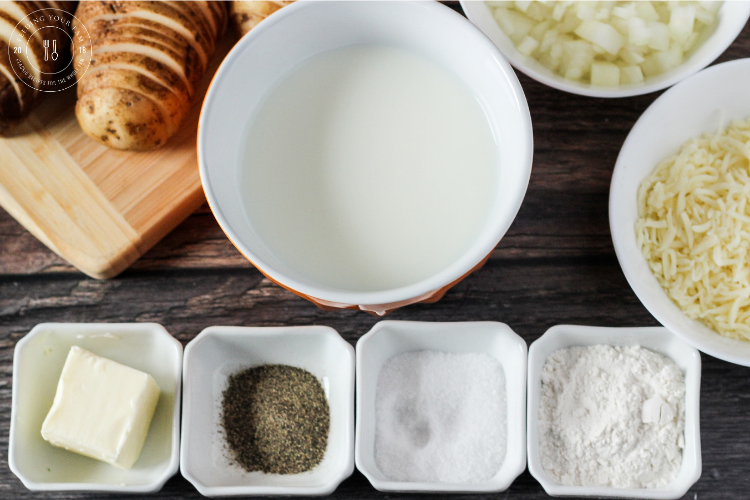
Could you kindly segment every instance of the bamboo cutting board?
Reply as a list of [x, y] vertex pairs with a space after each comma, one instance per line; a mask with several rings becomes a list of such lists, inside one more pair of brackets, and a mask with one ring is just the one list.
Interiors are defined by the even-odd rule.
[[116, 276], [205, 202], [199, 175], [196, 148], [197, 125], [203, 98], [213, 75], [234, 41], [227, 36], [217, 49], [210, 67], [194, 97], [191, 111], [178, 131], [163, 148], [147, 152], [126, 152], [113, 150], [97, 143], [83, 133], [75, 117], [75, 88], [49, 96], [9, 138], [0, 138], [0, 205], [45, 245], [83, 272], [97, 279]]

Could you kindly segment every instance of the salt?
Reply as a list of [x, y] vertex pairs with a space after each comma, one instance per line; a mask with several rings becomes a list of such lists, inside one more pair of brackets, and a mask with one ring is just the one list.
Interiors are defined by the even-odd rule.
[[454, 483], [474, 483], [491, 479], [499, 470], [505, 458], [507, 435], [507, 411], [505, 380], [501, 364], [492, 356], [477, 353], [455, 354], [432, 351], [417, 351], [396, 355], [385, 363], [379, 375], [376, 397], [375, 461], [382, 473], [390, 480]]

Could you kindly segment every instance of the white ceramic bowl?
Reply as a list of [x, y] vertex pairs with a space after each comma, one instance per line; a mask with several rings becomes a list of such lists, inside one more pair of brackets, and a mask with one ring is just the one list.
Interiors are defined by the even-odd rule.
[[[160, 325], [151, 323], [47, 323], [38, 325], [16, 344], [14, 355], [12, 408], [10, 429], [9, 466], [28, 489], [35, 490], [79, 490], [130, 493], [148, 493], [160, 490], [166, 481], [177, 472], [179, 461], [179, 409], [183, 350], [181, 344]], [[141, 454], [131, 470], [120, 470], [106, 463], [52, 446], [41, 437], [42, 423], [52, 405], [60, 375], [69, 350], [75, 344], [96, 354], [152, 375], [162, 391]]]
[[615, 88], [604, 88], [585, 83], [568, 80], [546, 68], [533, 58], [525, 56], [518, 52], [513, 43], [505, 33], [501, 30], [484, 1], [474, 0], [461, 0], [460, 3], [468, 19], [483, 31], [495, 44], [515, 68], [530, 77], [548, 86], [571, 93], [594, 97], [607, 98], [625, 97], [649, 93], [671, 86], [707, 66], [725, 51], [740, 33], [750, 16], [750, 2], [740, 1], [725, 1], [718, 13], [718, 21], [713, 31], [697, 49], [679, 66], [672, 70], [648, 79], [642, 84], [622, 86]]
[[[331, 328], [323, 326], [298, 327], [211, 327], [204, 330], [186, 346], [184, 361], [183, 434], [181, 452], [181, 474], [205, 496], [265, 495], [326, 495], [332, 493], [340, 483], [353, 472], [354, 400], [354, 349]], [[222, 394], [230, 375], [242, 369], [263, 364], [283, 364], [301, 368], [313, 374], [321, 381], [330, 405], [330, 429], [327, 448], [322, 462], [311, 471], [292, 475], [265, 474], [261, 472], [248, 473], [228, 460], [220, 432], [220, 409]]]
[[[539, 481], [547, 493], [553, 496], [580, 496], [652, 499], [680, 499], [700, 477], [702, 469], [699, 402], [700, 396], [701, 361], [699, 352], [662, 327], [632, 328], [611, 328], [565, 325], [559, 325], [551, 328], [530, 346], [528, 364], [528, 409], [527, 413], [528, 465], [530, 473]], [[541, 464], [539, 448], [538, 415], [541, 396], [541, 372], [548, 356], [557, 350], [575, 346], [589, 346], [593, 345], [630, 346], [638, 345], [668, 357], [684, 372], [686, 385], [685, 406], [685, 444], [681, 468], [675, 480], [665, 487], [646, 489], [627, 489], [599, 487], [562, 486], [546, 473]]]
[[[437, 292], [453, 284], [475, 268], [493, 249], [512, 223], [524, 196], [530, 175], [533, 144], [530, 116], [523, 92], [513, 70], [494, 45], [478, 30], [453, 10], [436, 2], [297, 2], [276, 12], [239, 41], [219, 68], [205, 99], [199, 124], [198, 153], [201, 177], [207, 199], [219, 224], [241, 253], [269, 278], [296, 293], [326, 307], [357, 307], [382, 314], [396, 307], [437, 296]], [[464, 254], [447, 268], [424, 280], [399, 288], [372, 292], [348, 291], [320, 285], [282, 261], [270, 251], [255, 231], [246, 213], [238, 180], [243, 154], [244, 135], [248, 122], [268, 91], [283, 75], [316, 54], [354, 44], [383, 44], [401, 47], [423, 55], [444, 66], [461, 78], [473, 92], [485, 110], [497, 142], [500, 166], [497, 187], [497, 200], [484, 231]]]
[[747, 97], [750, 78], [750, 59], [741, 59], [724, 63], [705, 69], [667, 91], [650, 106], [636, 123], [624, 143], [616, 163], [611, 183], [609, 208], [610, 228], [617, 257], [625, 275], [634, 292], [655, 318], [671, 331], [705, 353], [736, 364], [750, 366], [750, 343], [723, 337], [696, 320], [689, 319], [667, 295], [651, 272], [637, 245], [634, 226], [637, 218], [637, 190], [642, 180], [665, 158], [676, 153], [687, 140], [718, 129], [722, 125], [733, 119], [744, 119], [750, 117], [750, 101]]
[[[506, 490], [526, 466], [525, 428], [526, 372], [527, 349], [525, 341], [503, 323], [489, 322], [467, 322], [441, 323], [401, 321], [381, 321], [358, 341], [356, 350], [357, 364], [357, 411], [355, 457], [358, 470], [363, 473], [378, 491], [422, 492], [497, 492]], [[500, 470], [488, 481], [477, 483], [400, 482], [387, 479], [378, 468], [375, 461], [375, 403], [377, 383], [382, 366], [392, 357], [401, 353], [421, 350], [435, 350], [451, 353], [486, 353], [496, 358], [502, 364], [506, 382], [508, 435], [506, 456]]]

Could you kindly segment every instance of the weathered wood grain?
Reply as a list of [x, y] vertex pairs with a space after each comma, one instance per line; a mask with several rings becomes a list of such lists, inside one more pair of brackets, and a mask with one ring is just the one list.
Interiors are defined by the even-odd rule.
[[[324, 324], [334, 327], [352, 344], [379, 319], [352, 311], [325, 312], [268, 282], [255, 269], [232, 270], [157, 273], [130, 273], [124, 278], [111, 281], [96, 281], [67, 274], [0, 281], [0, 470], [0, 498], [111, 498], [105, 495], [42, 494], [27, 492], [6, 467], [12, 351], [16, 342], [36, 324], [48, 321], [159, 321], [176, 337], [186, 343], [205, 327], [218, 324], [267, 326], [275, 325]], [[612, 326], [647, 326], [657, 324], [633, 294], [612, 257], [547, 260], [523, 259], [506, 262], [495, 260], [451, 290], [442, 301], [432, 305], [418, 305], [394, 312], [389, 318], [430, 321], [492, 320], [506, 322], [530, 344], [552, 325], [564, 323]], [[704, 476], [685, 498], [727, 498], [750, 487], [750, 466], [745, 459], [750, 453], [750, 437], [738, 432], [750, 411], [750, 380], [746, 369], [704, 356], [702, 409]], [[336, 491], [334, 498], [384, 498], [357, 472]], [[545, 498], [540, 486], [526, 472], [507, 492], [508, 498]], [[158, 498], [198, 498], [197, 492], [179, 476], [169, 482]], [[400, 499], [417, 495], [389, 495]]]
[[[530, 188], [517, 218], [485, 267], [456, 286], [436, 304], [411, 306], [392, 313], [387, 319], [429, 321], [492, 320], [506, 322], [530, 343], [552, 325], [565, 323], [608, 326], [649, 326], [657, 324], [632, 293], [616, 261], [609, 234], [607, 208], [609, 181], [618, 151], [633, 123], [658, 94], [615, 100], [584, 98], [551, 89], [520, 75], [530, 105], [535, 133], [535, 156]], [[12, 352], [16, 342], [36, 324], [47, 321], [157, 321], [185, 344], [206, 326], [223, 324], [260, 326], [318, 324], [330, 325], [353, 343], [379, 320], [373, 316], [351, 311], [326, 312], [267, 281], [238, 254], [204, 207], [173, 231], [124, 274], [112, 281], [96, 281], [84, 277], [45, 249], [4, 213], [0, 213], [0, 499], [125, 498], [98, 494], [58, 493], [43, 494], [28, 492], [7, 468], [7, 448], [11, 395]], [[750, 423], [750, 379], [748, 369], [703, 356], [701, 407], [703, 476], [683, 499], [715, 500], [748, 498], [750, 489], [750, 434], [743, 431]], [[332, 499], [429, 498], [421, 495], [386, 495], [373, 489], [357, 471], [332, 494]], [[506, 492], [496, 495], [450, 495], [450, 499], [517, 498], [525, 500], [549, 498], [527, 471]], [[178, 474], [153, 499], [200, 498], [198, 492]], [[750, 56], [750, 24], [720, 60]]]
[[[493, 259], [580, 257], [596, 255], [600, 256], [611, 255], [613, 250], [609, 234], [607, 210], [608, 197], [606, 193], [564, 193], [530, 189], [515, 221], [494, 252]], [[161, 271], [183, 269], [232, 268], [247, 268], [252, 267], [227, 239], [208, 209], [204, 206], [131, 266], [131, 271]], [[46, 273], [68, 273], [76, 271], [36, 240], [4, 212], [0, 213], [0, 275], [26, 275]]]

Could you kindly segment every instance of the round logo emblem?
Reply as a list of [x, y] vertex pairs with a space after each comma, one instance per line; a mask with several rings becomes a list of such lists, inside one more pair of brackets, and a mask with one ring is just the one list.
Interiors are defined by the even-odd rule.
[[[81, 21], [73, 25], [74, 14], [62, 10], [53, 8], [45, 8], [30, 13], [16, 25], [11, 35], [8, 46], [8, 54], [14, 74], [26, 85], [43, 92], [57, 92], [71, 87], [82, 77], [90, 65], [92, 54], [92, 43], [88, 32]], [[71, 55], [74, 39], [76, 44], [75, 53]]]

